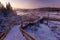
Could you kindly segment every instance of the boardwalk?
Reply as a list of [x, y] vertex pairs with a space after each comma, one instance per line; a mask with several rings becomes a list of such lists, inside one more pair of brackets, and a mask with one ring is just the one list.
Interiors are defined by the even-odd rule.
[[16, 25], [16, 27], [15, 25], [7, 35], [4, 40], [25, 40], [25, 36], [24, 38], [23, 36], [19, 29], [20, 25]]

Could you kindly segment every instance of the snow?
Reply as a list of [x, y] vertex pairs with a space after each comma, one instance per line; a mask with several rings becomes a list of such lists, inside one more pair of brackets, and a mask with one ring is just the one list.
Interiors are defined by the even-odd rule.
[[[60, 26], [60, 22], [57, 21], [49, 21], [49, 22], [47, 26], [45, 23], [44, 24], [38, 24], [38, 26], [37, 25], [33, 25], [33, 26], [28, 26], [28, 28], [25, 29], [26, 32], [27, 32], [36, 38], [36, 40], [59, 40], [60, 39], [60, 27], [59, 26]], [[28, 15], [27, 16], [28, 16], [28, 19], [30, 17], [34, 19], [36, 18], [37, 20], [33, 22], [37, 22], [40, 19], [37, 19], [36, 17], [44, 18], [43, 17], [48, 17], [48, 13], [49, 13], [49, 18], [56, 18], [56, 19], [60, 19], [60, 15], [58, 15], [58, 12], [38, 12], [38, 11], [33, 12], [32, 10], [31, 12], [28, 12]], [[50, 25], [48, 26], [48, 25]], [[52, 31], [52, 30], [54, 30]], [[57, 28], [58, 27], [58, 28]]]
[[60, 22], [56, 21], [49, 21], [49, 26], [51, 30], [53, 30], [54, 35], [59, 39], [60, 39]]
[[17, 15], [26, 15], [27, 13], [19, 11], [15, 11], [17, 12]]
[[[34, 37], [37, 39], [35, 40], [59, 40], [60, 38], [60, 22], [56, 21], [49, 21], [47, 26], [45, 23], [46, 23], [46, 22], [42, 24], [40, 23], [30, 26], [29, 26], [25, 29], [23, 29]], [[27, 40], [25, 38], [20, 31], [19, 27], [20, 29], [20, 25], [15, 25], [10, 31], [7, 35], [4, 40]], [[22, 18], [25, 19], [29, 19], [30, 16], [33, 20], [34, 19], [36, 18], [37, 20], [33, 22], [35, 23], [40, 19], [37, 19], [37, 16], [41, 18], [46, 17], [48, 17], [48, 13], [49, 13], [49, 17], [51, 18], [55, 18], [60, 19], [60, 16], [56, 14], [58, 13], [57, 12], [40, 12], [42, 13], [38, 12], [32, 12], [34, 11], [30, 12], [26, 12], [28, 13], [32, 13], [33, 14], [28, 14], [27, 17]], [[26, 13], [24, 14], [24, 12], [21, 12], [17, 11], [18, 14], [17, 15], [26, 15]], [[12, 20], [15, 20], [15, 17], [11, 17]], [[25, 24], [27, 24], [26, 21]], [[34, 16], [33, 17], [33, 15], [34, 15]]]
[[20, 31], [19, 27], [20, 29], [20, 25], [15, 25], [7, 35], [4, 39], [5, 40], [27, 40], [25, 38]]
[[34, 37], [37, 39], [35, 40], [59, 40], [60, 38], [60, 22], [58, 21], [49, 21], [47, 26], [45, 23], [47, 22], [45, 21], [46, 22], [42, 24], [40, 23], [30, 26], [29, 26], [25, 29], [23, 29]]
[[58, 40], [55, 36], [53, 32], [49, 29], [47, 25], [41, 24], [40, 23], [39, 27], [35, 25], [33, 26], [30, 27], [32, 28], [28, 27], [27, 29], [24, 29], [29, 33], [37, 39], [35, 40]]

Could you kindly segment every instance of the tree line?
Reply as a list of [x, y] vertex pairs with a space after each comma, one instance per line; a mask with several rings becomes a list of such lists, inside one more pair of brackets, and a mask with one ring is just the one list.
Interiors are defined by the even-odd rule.
[[12, 8], [11, 4], [9, 3], [6, 4], [6, 7], [4, 7], [4, 6], [0, 1], [0, 14], [4, 13], [2, 14], [6, 17], [8, 14], [9, 13], [13, 11]]

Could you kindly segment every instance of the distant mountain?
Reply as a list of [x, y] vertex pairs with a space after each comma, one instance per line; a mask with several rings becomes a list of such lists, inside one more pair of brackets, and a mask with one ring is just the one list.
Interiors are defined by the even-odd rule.
[[49, 11], [56, 12], [60, 12], [60, 8], [50, 7], [42, 7], [44, 8], [40, 8], [32, 9], [18, 9], [16, 10], [23, 11]]
[[60, 8], [50, 7], [46, 7], [42, 8], [37, 8], [32, 10], [44, 11], [50, 11], [54, 12], [55, 11], [60, 12]]

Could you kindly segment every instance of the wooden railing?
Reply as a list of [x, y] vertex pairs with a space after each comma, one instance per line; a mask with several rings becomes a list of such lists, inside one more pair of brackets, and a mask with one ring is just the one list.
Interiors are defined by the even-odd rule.
[[6, 31], [0, 34], [0, 40], [3, 40], [6, 36], [9, 31], [9, 30]]
[[[13, 26], [13, 25], [15, 22], [16, 21], [12, 21], [12, 24], [11, 22], [9, 26], [11, 27], [4, 32], [0, 34], [0, 40], [3, 40], [6, 36]], [[31, 40], [29, 39], [33, 40], [37, 40], [33, 37], [31, 36], [33, 35], [31, 35], [24, 30], [25, 29], [20, 28], [21, 33], [26, 37], [26, 40]], [[56, 21], [60, 21], [60, 19], [54, 18], [49, 18], [49, 19], [45, 17], [42, 19], [46, 20], [44, 19], [48, 20], [46, 19]], [[18, 24], [20, 24], [19, 22]]]
[[6, 36], [13, 26], [15, 22], [16, 21], [12, 21], [12, 23], [10, 23], [9, 27], [6, 31], [1, 33], [0, 36], [0, 40], [3, 40]]
[[24, 37], [25, 35], [26, 40], [37, 40], [33, 37], [31, 37], [33, 36], [29, 34], [21, 28], [20, 29], [20, 30], [23, 35]]

